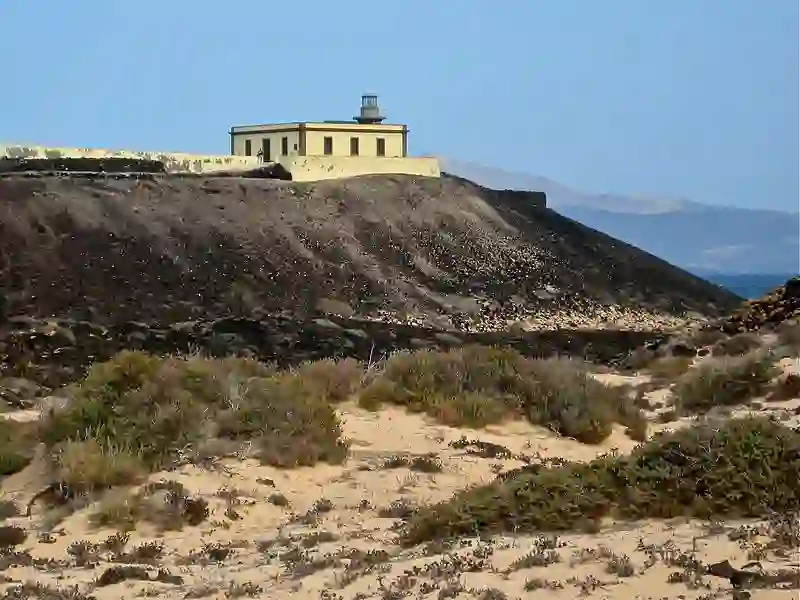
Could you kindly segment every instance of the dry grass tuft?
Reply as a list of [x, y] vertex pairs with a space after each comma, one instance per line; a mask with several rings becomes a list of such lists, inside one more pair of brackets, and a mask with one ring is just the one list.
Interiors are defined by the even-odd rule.
[[365, 369], [359, 361], [349, 358], [337, 360], [331, 359], [325, 359], [303, 363], [294, 372], [311, 394], [333, 403], [337, 403], [347, 400], [358, 391], [365, 376]]
[[800, 397], [800, 375], [793, 373], [783, 373], [777, 380], [773, 388], [767, 398], [768, 401], [783, 401]]
[[743, 332], [730, 337], [721, 339], [714, 344], [711, 349], [712, 356], [741, 356], [763, 347], [762, 341], [757, 334], [747, 332]]
[[796, 357], [800, 357], [800, 322], [793, 321], [782, 323], [777, 329], [778, 343], [781, 347], [785, 348], [790, 355]]
[[654, 379], [671, 381], [685, 374], [691, 367], [693, 363], [693, 359], [689, 357], [677, 356], [667, 356], [655, 359], [647, 365], [646, 369]]
[[0, 502], [0, 521], [15, 517], [20, 515], [21, 513], [19, 506], [14, 501], [10, 500], [2, 499]]
[[715, 407], [731, 406], [743, 403], [757, 396], [765, 394], [771, 381], [781, 373], [775, 362], [775, 357], [768, 352], [757, 350], [741, 356], [721, 357], [708, 357], [676, 381], [673, 391], [677, 407], [682, 410], [690, 412], [705, 412]]
[[54, 457], [56, 468], [56, 480], [65, 484], [76, 490], [82, 489], [88, 491], [122, 485], [139, 483], [146, 473], [144, 464], [135, 451], [115, 448], [112, 444], [101, 445], [95, 438], [85, 440], [77, 441], [69, 440], [59, 447]]
[[405, 456], [394, 456], [389, 458], [382, 463], [380, 469], [388, 469], [407, 468], [412, 471], [423, 473], [439, 473], [444, 469], [441, 460], [433, 454], [409, 457]]
[[9, 548], [24, 543], [27, 538], [27, 531], [21, 527], [14, 525], [5, 525], [0, 527], [0, 548]]
[[133, 530], [137, 523], [143, 521], [153, 524], [160, 530], [179, 530], [187, 526], [196, 526], [203, 522], [209, 515], [206, 501], [201, 498], [192, 498], [185, 487], [178, 482], [169, 480], [146, 485], [136, 493], [119, 490], [112, 491], [101, 501], [100, 505], [90, 516], [90, 522], [97, 527], [115, 527], [123, 531]]
[[27, 466], [33, 458], [33, 449], [35, 445], [36, 427], [33, 423], [21, 423], [12, 420], [0, 419], [0, 478], [18, 472]]
[[[123, 351], [112, 360], [94, 365], [85, 380], [72, 388], [70, 403], [46, 418], [42, 425], [41, 436], [63, 478], [88, 490], [135, 482], [145, 473], [174, 465], [193, 449], [209, 448], [209, 440], [250, 441], [263, 462], [282, 467], [313, 464], [319, 461], [342, 462], [348, 449], [342, 441], [339, 421], [328, 400], [341, 399], [355, 370], [349, 363], [342, 368], [336, 363], [301, 367], [298, 372], [278, 373], [270, 366], [246, 359], [160, 358], [140, 352]], [[23, 460], [10, 452], [1, 453], [15, 470]], [[321, 377], [322, 371], [346, 377]], [[302, 377], [309, 369], [314, 376]]]
[[640, 437], [647, 426], [643, 416], [623, 390], [604, 385], [593, 378], [581, 364], [565, 359], [529, 360], [513, 350], [476, 346], [470, 346], [444, 352], [426, 350], [397, 353], [389, 358], [383, 368], [358, 396], [363, 407], [374, 408], [386, 403], [404, 406], [413, 411], [425, 413], [448, 425], [457, 426], [481, 427], [524, 415], [533, 423], [548, 427], [565, 436], [587, 443], [597, 443], [609, 436], [614, 421], [626, 425]]

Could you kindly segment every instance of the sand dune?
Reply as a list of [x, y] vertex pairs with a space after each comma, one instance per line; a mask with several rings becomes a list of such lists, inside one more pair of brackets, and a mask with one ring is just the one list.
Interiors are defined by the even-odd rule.
[[[150, 578], [163, 568], [162, 581], [126, 581], [98, 587], [96, 581], [109, 567], [138, 561], [116, 558], [102, 546], [115, 530], [91, 527], [88, 517], [94, 505], [78, 510], [47, 531], [51, 514], [35, 506], [32, 517], [11, 517], [4, 524], [22, 526], [31, 533], [19, 548], [29, 551], [34, 564], [0, 555], [4, 582], [35, 582], [61, 588], [75, 584], [100, 600], [125, 597], [196, 598], [448, 598], [578, 598], [726, 598], [732, 589], [728, 580], [707, 576], [693, 580], [689, 561], [696, 558], [706, 564], [726, 560], [738, 567], [756, 557], [767, 571], [798, 567], [798, 554], [761, 556], [769, 524], [751, 521], [703, 522], [694, 520], [607, 522], [597, 534], [509, 535], [463, 540], [451, 547], [431, 545], [404, 549], [397, 546], [395, 528], [403, 508], [445, 500], [465, 487], [491, 481], [497, 473], [522, 466], [524, 457], [556, 457], [585, 462], [613, 449], [625, 453], [637, 445], [619, 428], [604, 442], [594, 447], [556, 436], [548, 430], [518, 421], [478, 430], [447, 427], [396, 408], [369, 413], [351, 403], [339, 406], [345, 437], [351, 441], [350, 459], [343, 465], [281, 470], [250, 460], [223, 459], [208, 467], [186, 465], [176, 471], [154, 474], [149, 480], [172, 479], [209, 501], [210, 517], [199, 526], [163, 533], [143, 524], [130, 533], [127, 548], [156, 543], [162, 547], [156, 559], [140, 560]], [[2, 482], [3, 499], [22, 502], [42, 479], [33, 466]], [[387, 468], [387, 461], [399, 457], [435, 457], [442, 467], [439, 472], [418, 472], [406, 466]], [[497, 445], [489, 450], [504, 448], [513, 456], [481, 457], [474, 447], [457, 447], [464, 438]], [[797, 588], [755, 590], [752, 597], [766, 600], [797, 598]], [[796, 412], [800, 398], [769, 405], [774, 414]], [[601, 375], [607, 383], [637, 384], [644, 378]], [[690, 421], [685, 419], [651, 426], [653, 430], [686, 426]], [[748, 528], [760, 528], [765, 535], [744, 536]], [[31, 418], [29, 413], [5, 414], [5, 418]], [[796, 360], [784, 363], [786, 369], [796, 368]], [[74, 544], [86, 542], [82, 553]]]

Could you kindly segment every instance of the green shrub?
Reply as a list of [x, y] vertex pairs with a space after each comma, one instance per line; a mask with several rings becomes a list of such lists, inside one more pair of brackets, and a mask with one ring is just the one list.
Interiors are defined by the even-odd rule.
[[773, 388], [770, 392], [766, 399], [769, 401], [778, 401], [778, 402], [800, 397], [800, 375], [793, 373], [785, 373], [779, 376]]
[[647, 370], [654, 379], [659, 380], [673, 380], [685, 374], [691, 367], [693, 363], [693, 359], [689, 357], [677, 356], [667, 356], [658, 358], [646, 366]]
[[347, 400], [359, 390], [365, 374], [364, 366], [359, 362], [351, 358], [339, 359], [341, 360], [327, 359], [305, 362], [293, 372], [298, 376], [309, 391], [330, 402], [337, 403]]
[[471, 346], [443, 352], [424, 350], [394, 353], [387, 361], [382, 371], [358, 396], [362, 405], [376, 407], [384, 403], [402, 405], [415, 412], [423, 412], [440, 418], [448, 424], [478, 427], [501, 421], [509, 416], [518, 403], [512, 392], [517, 376], [517, 365], [521, 358], [515, 351], [483, 347]]
[[456, 396], [438, 395], [432, 394], [427, 398], [428, 404], [425, 408], [425, 412], [444, 425], [455, 427], [463, 427], [480, 428], [488, 425], [500, 423], [508, 418], [512, 411], [507, 402], [486, 396], [479, 392], [466, 392]]
[[712, 346], [718, 342], [725, 339], [727, 336], [724, 332], [717, 328], [708, 327], [706, 328], [702, 328], [691, 333], [689, 337], [689, 343], [695, 346], [702, 347]]
[[31, 462], [33, 455], [33, 448], [35, 444], [35, 424], [18, 422], [14, 420], [8, 420], [0, 418], [0, 478], [22, 470]]
[[598, 520], [610, 515], [619, 518], [667, 518], [679, 516], [710, 517], [763, 517], [773, 512], [800, 510], [800, 433], [770, 420], [748, 418], [732, 420], [719, 429], [706, 424], [660, 436], [639, 447], [629, 456], [605, 456], [591, 462], [524, 471], [490, 484], [462, 491], [449, 501], [420, 509], [402, 531], [401, 542], [412, 545], [433, 539], [497, 532], [553, 531], [597, 527]]
[[[155, 470], [169, 466], [188, 448], [196, 447], [214, 439], [255, 440], [263, 461], [280, 466], [312, 464], [318, 460], [342, 461], [346, 452], [338, 420], [326, 398], [314, 392], [298, 375], [290, 373], [277, 374], [273, 367], [245, 359], [159, 358], [140, 352], [124, 351], [108, 362], [95, 364], [84, 381], [73, 387], [71, 402], [44, 419], [41, 435], [57, 462], [77, 479], [83, 477], [86, 487], [104, 487], [136, 478], [138, 472]], [[88, 451], [85, 461], [75, 458], [67, 465], [63, 460], [72, 446]]]
[[126, 449], [119, 449], [110, 444], [102, 445], [94, 438], [78, 441], [68, 441], [59, 447], [53, 458], [57, 480], [68, 485], [75, 490], [91, 491], [119, 485], [134, 484], [141, 480], [146, 472], [145, 467], [137, 454]]
[[211, 368], [214, 362], [198, 358], [186, 359], [163, 359], [140, 352], [123, 351], [112, 360], [93, 365], [85, 380], [75, 387], [70, 401], [65, 408], [54, 412], [43, 424], [42, 438], [46, 444], [58, 450], [69, 441], [95, 440], [101, 447], [124, 449], [140, 456], [146, 466], [159, 469], [179, 449], [206, 436], [207, 432], [203, 425], [207, 417], [206, 407], [210, 404], [223, 405], [225, 397], [224, 383]]
[[498, 422], [514, 416], [524, 415], [533, 423], [549, 427], [561, 434], [588, 443], [597, 443], [609, 436], [614, 421], [641, 430], [644, 417], [623, 389], [604, 385], [592, 377], [582, 364], [565, 359], [527, 359], [514, 350], [477, 346], [469, 346], [444, 352], [425, 350], [397, 353], [389, 358], [383, 370], [358, 396], [362, 406], [376, 407], [383, 403], [402, 405], [413, 411], [426, 413], [449, 425], [479, 427]]
[[89, 517], [90, 523], [96, 527], [112, 527], [122, 531], [133, 530], [138, 522], [145, 521], [154, 525], [160, 530], [179, 530], [186, 526], [196, 526], [205, 520], [209, 514], [206, 501], [199, 497], [192, 498], [188, 491], [180, 482], [168, 480], [147, 484], [135, 493], [124, 490], [113, 490], [106, 495]]
[[787, 350], [789, 354], [796, 357], [800, 355], [800, 322], [794, 321], [788, 321], [783, 323], [777, 328], [778, 344]]
[[621, 362], [619, 366], [622, 372], [630, 374], [638, 372], [646, 368], [658, 359], [658, 353], [654, 350], [643, 347], [639, 347], [630, 352]]
[[13, 500], [7, 499], [2, 499], [0, 502], [0, 521], [17, 516], [21, 515], [19, 507]]
[[720, 357], [709, 357], [700, 362], [697, 366], [678, 379], [673, 388], [677, 408], [691, 412], [704, 412], [718, 406], [730, 406], [741, 404], [754, 397], [765, 394], [770, 383], [780, 372], [775, 363], [775, 358], [769, 352], [755, 351], [742, 356]]
[[270, 362], [262, 362], [249, 357], [243, 357], [231, 356], [213, 361], [209, 361], [213, 364], [217, 364], [223, 373], [234, 374], [240, 379], [259, 378], [268, 378], [279, 374], [279, 370], [275, 364]]
[[246, 402], [234, 410], [227, 410], [220, 414], [219, 435], [230, 438], [254, 438], [262, 461], [273, 466], [284, 467], [309, 466], [321, 461], [336, 464], [345, 461], [348, 448], [341, 438], [342, 434], [340, 422], [334, 410], [325, 398], [310, 392], [301, 378], [294, 375], [286, 375], [275, 379], [254, 381], [249, 390]]
[[757, 334], [747, 332], [743, 332], [730, 337], [721, 339], [712, 346], [711, 351], [712, 356], [741, 356], [758, 349], [762, 347], [762, 343]]
[[582, 366], [568, 359], [523, 360], [514, 388], [515, 394], [521, 399], [522, 409], [532, 423], [546, 426], [562, 435], [573, 438], [585, 443], [599, 443], [610, 435], [613, 423], [617, 422], [627, 426], [632, 430], [640, 431], [646, 420], [641, 410], [636, 407], [624, 388], [605, 385], [593, 378]]

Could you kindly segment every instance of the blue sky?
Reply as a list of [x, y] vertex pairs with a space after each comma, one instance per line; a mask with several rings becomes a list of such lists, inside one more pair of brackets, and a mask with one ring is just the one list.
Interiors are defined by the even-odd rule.
[[545, 176], [583, 190], [684, 198], [717, 204], [798, 210], [798, 2], [794, 0], [508, 0], [503, 3], [473, 0], [358, 0], [277, 2], [262, 0], [136, 0], [0, 0], [0, 43], [4, 57], [0, 80], [0, 141], [64, 145], [227, 153], [229, 125], [281, 121], [349, 118], [357, 112], [361, 91], [376, 90], [390, 120], [411, 125], [411, 152], [429, 153]]

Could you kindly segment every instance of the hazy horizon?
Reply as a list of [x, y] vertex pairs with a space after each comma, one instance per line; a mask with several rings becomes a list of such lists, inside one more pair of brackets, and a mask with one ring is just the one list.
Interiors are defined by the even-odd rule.
[[488, 3], [468, 0], [455, 4], [421, 2], [311, 1], [282, 5], [246, 0], [230, 3], [141, 0], [135, 4], [102, 2], [48, 3], [32, 0], [7, 0], [0, 5], [0, 33], [13, 59], [5, 62], [0, 141], [43, 144], [218, 153], [228, 153], [228, 128], [234, 124], [304, 120], [347, 119], [357, 112], [361, 92], [376, 91], [389, 120], [410, 124], [411, 150], [547, 178], [582, 191], [689, 200], [716, 205], [798, 211], [800, 153], [798, 107], [798, 3], [789, 1], [715, 0], [648, 3], [637, 0], [608, 0], [602, 3], [529, 1], [491, 10]]

